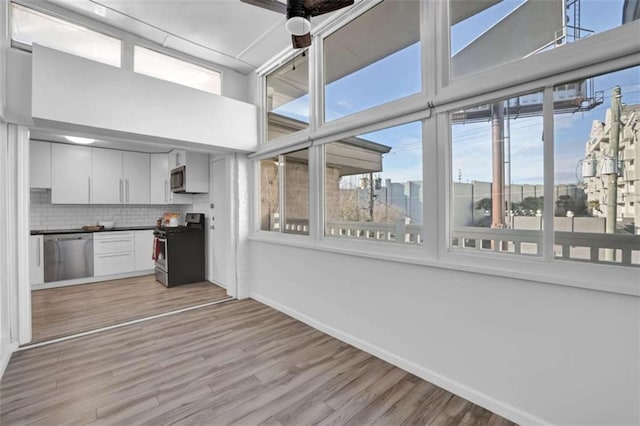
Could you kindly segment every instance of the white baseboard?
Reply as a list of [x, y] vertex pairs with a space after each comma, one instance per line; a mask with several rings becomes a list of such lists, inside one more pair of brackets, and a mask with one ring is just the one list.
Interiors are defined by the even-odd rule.
[[15, 352], [18, 348], [18, 343], [16, 342], [14, 343], [10, 343], [7, 345], [6, 352], [3, 352], [0, 361], [0, 379], [1, 379], [14, 351]]
[[295, 310], [258, 294], [252, 293], [250, 298], [269, 306], [329, 335], [377, 357], [442, 388], [474, 403], [518, 424], [525, 425], [549, 425], [550, 423], [524, 411], [496, 399], [490, 396], [405, 359], [377, 346], [371, 344], [356, 337], [329, 326]]
[[154, 274], [154, 270], [148, 270], [118, 274], [88, 277], [68, 280], [36, 284], [31, 284], [31, 290], [38, 290], [54, 288], [68, 286], [77, 285], [121, 279]]

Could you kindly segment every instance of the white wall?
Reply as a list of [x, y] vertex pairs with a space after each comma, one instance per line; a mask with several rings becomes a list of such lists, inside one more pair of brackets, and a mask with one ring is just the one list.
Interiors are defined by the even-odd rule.
[[230, 69], [223, 69], [222, 92], [223, 96], [229, 98], [244, 102], [252, 103], [249, 97], [249, 77]]
[[33, 121], [31, 115], [31, 102], [32, 94], [31, 81], [32, 65], [30, 53], [21, 51], [14, 49], [6, 49], [7, 61], [7, 81], [12, 82], [7, 86], [6, 97], [6, 106], [5, 117], [8, 122], [33, 126]]
[[[14, 49], [0, 50], [0, 66], [6, 59], [7, 71], [7, 81], [12, 81], [6, 91], [2, 90], [4, 100], [6, 96], [6, 111], [3, 115], [8, 122], [33, 125], [31, 114], [32, 96], [32, 53]], [[249, 102], [249, 77], [229, 69], [217, 67], [223, 69], [223, 94], [225, 98], [229, 98], [244, 102]], [[0, 79], [0, 89], [6, 81]], [[0, 13], [4, 10], [0, 7]]]
[[113, 136], [134, 136], [155, 138], [191, 144], [202, 144], [218, 148], [251, 152], [257, 148], [257, 108], [253, 105], [228, 98], [211, 94], [106, 65], [36, 45], [33, 49], [32, 60], [32, 115], [36, 125], [68, 128], [70, 124], [88, 131], [93, 129], [111, 131]]
[[634, 297], [533, 282], [495, 277], [345, 255], [256, 241], [250, 241], [251, 275], [251, 296], [303, 318], [308, 322], [490, 409], [521, 423], [530, 424], [542, 421], [558, 424], [639, 424], [640, 299]]

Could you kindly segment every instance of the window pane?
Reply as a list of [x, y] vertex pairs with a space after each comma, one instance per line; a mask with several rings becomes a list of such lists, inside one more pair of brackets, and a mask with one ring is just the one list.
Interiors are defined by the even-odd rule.
[[419, 33], [419, 15], [420, 1], [391, 1], [387, 0], [376, 6], [334, 33], [324, 40], [325, 84], [325, 110], [326, 122], [420, 92], [421, 88], [421, 63]]
[[134, 71], [146, 75], [204, 91], [217, 95], [221, 95], [221, 77], [220, 73], [158, 52], [138, 46], [134, 47]]
[[[637, 165], [640, 158], [638, 143], [640, 132], [640, 66], [555, 87], [556, 95], [554, 122], [555, 132], [555, 216], [554, 220], [555, 238], [554, 254], [558, 259], [601, 262], [640, 266], [640, 201]], [[559, 93], [565, 93], [565, 102], [559, 100]]]
[[452, 246], [463, 249], [486, 250], [533, 255], [541, 255], [542, 249], [541, 236], [543, 205], [543, 145], [542, 92], [538, 92], [450, 113], [452, 148]]
[[17, 42], [30, 45], [34, 43], [100, 62], [119, 67], [121, 63], [121, 41], [117, 39], [50, 16], [12, 3], [11, 7], [12, 39]]
[[267, 159], [261, 160], [259, 165], [260, 171], [260, 230], [267, 231], [280, 231], [280, 208], [279, 185], [280, 164], [278, 157], [273, 157]]
[[418, 244], [422, 244], [422, 214], [423, 210], [422, 171], [422, 122], [415, 122], [331, 143], [325, 145], [325, 236], [343, 237]]
[[575, 42], [590, 35], [608, 30], [638, 19], [638, 8], [633, 6], [635, 2], [622, 0], [466, 0], [451, 0], [449, 12], [451, 31], [451, 77], [456, 78], [492, 68], [567, 43]]
[[308, 61], [307, 56], [303, 53], [282, 66], [267, 76], [266, 81], [267, 117], [268, 141], [307, 128], [309, 121], [309, 104]]
[[284, 226], [281, 232], [309, 235], [309, 168], [308, 164], [309, 152], [308, 148], [298, 151], [292, 152], [282, 156], [284, 160], [284, 203], [285, 215]]

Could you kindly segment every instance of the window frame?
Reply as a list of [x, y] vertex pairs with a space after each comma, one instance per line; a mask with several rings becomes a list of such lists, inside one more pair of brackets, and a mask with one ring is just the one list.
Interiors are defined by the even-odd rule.
[[46, 15], [58, 20], [71, 24], [101, 35], [115, 39], [120, 43], [120, 62], [119, 66], [109, 64], [92, 59], [85, 56], [80, 56], [86, 59], [122, 69], [124, 68], [125, 60], [123, 53], [125, 48], [125, 32], [97, 22], [76, 13], [64, 10], [55, 5], [51, 4], [44, 5], [27, 0], [8, 0], [8, 36], [10, 47], [27, 52], [32, 52], [32, 45], [19, 41], [13, 39], [12, 32], [13, 9], [12, 4], [15, 4], [23, 8], [32, 10], [38, 13]]
[[[640, 64], [640, 45], [630, 42], [640, 29], [640, 21], [632, 22], [566, 45], [455, 80], [449, 78], [450, 42], [448, 3], [421, 0], [422, 88], [423, 93], [382, 105], [324, 124], [322, 39], [377, 4], [381, 0], [363, 0], [348, 12], [314, 31], [310, 55], [314, 63], [310, 65], [310, 86], [311, 112], [309, 133], [294, 139], [283, 139], [263, 145], [249, 158], [259, 158], [263, 153], [309, 142], [315, 151], [310, 180], [310, 198], [317, 206], [310, 206], [310, 219], [315, 226], [309, 237], [302, 241], [275, 235], [268, 237], [252, 232], [249, 239], [311, 249], [417, 265], [558, 285], [640, 296], [640, 285], [637, 281], [638, 268], [560, 260], [553, 257], [554, 232], [553, 219], [554, 158], [552, 93], [555, 85]], [[452, 110], [540, 90], [544, 92], [543, 123], [545, 137], [544, 154], [544, 189], [545, 203], [542, 257], [486, 253], [454, 252], [449, 251], [449, 200], [451, 191], [449, 122], [444, 117]], [[420, 250], [387, 242], [344, 240], [324, 237], [324, 180], [321, 144], [373, 130], [382, 124], [414, 122], [417, 117], [423, 117], [423, 200], [435, 199], [435, 210], [427, 221], [424, 208], [424, 243]], [[258, 72], [258, 86], [265, 75]]]
[[[225, 96], [225, 68], [216, 64], [163, 46], [157, 42], [113, 27], [91, 18], [62, 8], [54, 4], [49, 3], [45, 4], [32, 0], [9, 0], [8, 5], [8, 24], [11, 25], [11, 3], [36, 11], [104, 35], [118, 39], [121, 44], [121, 59], [120, 69], [133, 72], [134, 47], [137, 45], [157, 52], [219, 73], [221, 82], [221, 96]], [[32, 46], [12, 40], [9, 33], [10, 47], [27, 52], [32, 52]]]
[[[297, 241], [308, 239], [315, 236], [315, 219], [314, 214], [315, 210], [315, 204], [311, 197], [313, 197], [312, 188], [315, 172], [312, 168], [316, 162], [314, 151], [312, 146], [309, 144], [296, 146], [292, 149], [281, 150], [253, 158], [253, 166], [251, 169], [253, 173], [253, 178], [251, 179], [253, 190], [251, 191], [253, 198], [256, 202], [252, 203], [254, 207], [251, 213], [252, 223], [252, 235], [258, 236], [263, 239], [269, 240], [282, 238]], [[285, 172], [281, 170], [278, 174], [278, 193], [280, 221], [280, 226], [278, 231], [268, 230], [263, 230], [260, 225], [261, 221], [261, 160], [277, 157], [279, 163], [283, 164], [284, 158], [287, 154], [307, 148], [309, 151], [309, 159], [308, 163], [309, 171], [308, 199], [309, 205], [309, 230], [308, 234], [301, 234], [284, 232], [283, 222], [286, 218]]]
[[[223, 71], [217, 69], [210, 64], [169, 49], [162, 47], [156, 46], [142, 39], [137, 38], [137, 40], [132, 40], [131, 46], [132, 54], [131, 70], [137, 74], [143, 75], [149, 77], [158, 79], [175, 84], [177, 84], [207, 93], [222, 96], [224, 91], [223, 78]], [[135, 47], [139, 47], [170, 58], [193, 65], [218, 74], [220, 81], [220, 93], [216, 94], [205, 90], [196, 88], [160, 78], [135, 71]]]
[[262, 106], [264, 112], [259, 120], [259, 136], [258, 140], [260, 145], [268, 145], [271, 149], [296, 143], [303, 140], [308, 140], [312, 132], [311, 128], [316, 126], [316, 121], [311, 117], [315, 117], [315, 111], [312, 110], [314, 103], [313, 97], [315, 93], [311, 86], [314, 65], [316, 62], [311, 47], [306, 52], [309, 64], [308, 66], [309, 70], [308, 80], [309, 84], [309, 122], [307, 127], [296, 132], [270, 140], [268, 138], [268, 118], [267, 97], [267, 77], [284, 65], [301, 55], [303, 50], [287, 50], [284, 55], [278, 56], [276, 60], [270, 62], [256, 71], [259, 75], [258, 103]]

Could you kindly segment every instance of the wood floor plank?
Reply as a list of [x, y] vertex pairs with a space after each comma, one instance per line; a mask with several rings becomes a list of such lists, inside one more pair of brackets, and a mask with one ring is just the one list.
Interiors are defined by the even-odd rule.
[[212, 306], [72, 340], [15, 353], [0, 384], [0, 424], [13, 426], [23, 424], [53, 425], [76, 424], [109, 425], [113, 424], [186, 425], [237, 424], [246, 425], [381, 424], [449, 424], [509, 426], [513, 423], [389, 364], [255, 301], [243, 300]]
[[154, 274], [138, 277], [32, 291], [32, 329], [33, 342], [39, 342], [103, 327], [213, 301], [227, 297], [226, 290], [210, 282], [203, 282], [168, 288], [156, 281]]

